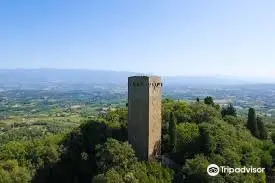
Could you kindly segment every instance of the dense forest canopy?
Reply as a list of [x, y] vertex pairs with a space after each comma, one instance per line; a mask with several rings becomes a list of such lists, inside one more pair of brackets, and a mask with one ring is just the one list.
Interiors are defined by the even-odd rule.
[[[45, 123], [45, 128], [37, 128], [31, 129], [25, 123], [17, 124], [16, 128], [1, 124], [0, 160], [0, 182], [11, 183], [17, 183], [32, 182], [36, 183], [53, 182], [64, 182], [95, 183], [104, 182], [108, 183], [157, 182], [209, 182], [213, 181], [224, 182], [265, 182], [266, 177], [272, 170], [274, 166], [275, 154], [274, 135], [271, 128], [266, 127], [264, 119], [258, 116], [253, 108], [249, 109], [248, 117], [236, 115], [236, 110], [233, 105], [220, 108], [210, 96], [201, 101], [197, 100], [193, 102], [178, 101], [167, 99], [163, 100], [162, 111], [162, 154], [178, 165], [172, 169], [164, 166], [158, 160], [147, 162], [139, 161], [134, 151], [127, 141], [127, 107], [121, 107], [108, 111], [102, 115], [98, 115], [84, 120], [80, 126], [72, 126], [65, 131], [63, 127], [57, 128]], [[207, 175], [206, 168], [211, 163], [233, 167], [251, 166], [256, 167], [265, 167], [266, 173], [260, 174], [220, 174], [214, 178]]]

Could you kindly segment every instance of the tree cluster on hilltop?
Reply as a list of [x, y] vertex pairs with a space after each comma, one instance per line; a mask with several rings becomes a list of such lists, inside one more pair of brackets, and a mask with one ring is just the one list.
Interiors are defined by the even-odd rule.
[[[69, 132], [30, 140], [15, 140], [7, 142], [0, 147], [0, 182], [11, 183], [25, 183], [29, 182], [38, 183], [54, 182], [102, 183], [151, 183], [155, 182], [166, 183], [172, 182], [177, 179], [192, 183], [213, 181], [206, 171], [208, 165], [212, 163], [233, 167], [253, 166], [266, 168], [268, 174], [274, 166], [275, 154], [274, 135], [270, 135], [262, 118], [256, 114], [255, 110], [250, 109], [247, 119], [237, 116], [233, 105], [220, 109], [209, 96], [204, 102], [198, 100], [192, 103], [182, 102], [165, 99], [162, 106], [162, 153], [179, 165], [180, 169], [174, 170], [165, 167], [156, 161], [146, 162], [138, 160], [134, 151], [127, 141], [127, 108], [121, 108], [114, 111], [109, 111], [106, 115], [87, 121], [80, 126]], [[236, 183], [241, 182], [265, 182], [266, 174], [221, 174], [216, 177], [220, 182]]]

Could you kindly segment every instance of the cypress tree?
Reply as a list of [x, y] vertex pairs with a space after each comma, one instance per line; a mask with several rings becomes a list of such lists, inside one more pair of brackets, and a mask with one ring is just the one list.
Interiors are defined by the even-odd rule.
[[227, 114], [227, 108], [223, 107], [221, 111], [222, 118], [223, 116], [224, 118]]
[[171, 112], [168, 112], [168, 111], [163, 114], [165, 114], [162, 127], [162, 133], [161, 138], [162, 136], [161, 144], [162, 142], [161, 147], [161, 151], [162, 153], [166, 153], [170, 152], [170, 146], [169, 142], [170, 144], [169, 138], [170, 140], [169, 128], [170, 120], [171, 120], [170, 118]]
[[170, 144], [169, 142], [170, 146], [170, 149], [172, 153], [176, 152], [176, 146], [177, 138], [176, 129], [177, 121], [174, 115], [172, 114], [173, 115], [169, 115], [172, 117], [170, 121], [169, 122], [169, 130]]
[[170, 123], [171, 117], [171, 112], [167, 112], [165, 116], [165, 121], [166, 123]]
[[214, 140], [213, 139], [210, 134], [209, 134], [205, 128], [200, 128], [201, 145], [201, 150], [205, 156], [209, 156], [211, 153], [213, 149]]
[[257, 124], [259, 133], [259, 138], [264, 140], [267, 139], [268, 133], [266, 128], [262, 120], [262, 118], [258, 117], [255, 119], [257, 120]]
[[255, 109], [253, 108], [249, 108], [248, 114], [247, 127], [251, 132], [252, 135], [256, 137], [259, 137], [259, 133], [258, 129], [256, 116]]

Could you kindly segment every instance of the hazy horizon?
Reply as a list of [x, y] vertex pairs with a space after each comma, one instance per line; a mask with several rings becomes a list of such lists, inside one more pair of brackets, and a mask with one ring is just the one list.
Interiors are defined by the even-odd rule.
[[[85, 71], [94, 72], [98, 72], [102, 74], [101, 72], [111, 72], [109, 73], [115, 72], [123, 74], [128, 73], [133, 75], [137, 74], [137, 75], [141, 74], [148, 75], [156, 75], [166, 78], [164, 77], [173, 78], [188, 78], [188, 77], [192, 78], [196, 78], [200, 79], [204, 78], [215, 79], [224, 79], [229, 80], [242, 81], [256, 84], [259, 83], [266, 83], [275, 84], [275, 80], [274, 78], [264, 77], [252, 77], [254, 76], [248, 77], [241, 77], [229, 75], [183, 75], [185, 74], [179, 75], [159, 75], [155, 73], [137, 72], [133, 71], [117, 70], [91, 69], [74, 69], [50, 68], [4, 68], [0, 68], [0, 72], [3, 71], [29, 71], [27, 70], [37, 71], [41, 70], [41, 71], [69, 71], [67, 72], [74, 71], [80, 71], [87, 72]], [[12, 73], [8, 73], [9, 76]], [[44, 75], [46, 73], [45, 72], [42, 74]]]
[[78, 1], [62, 0], [34, 1], [4, 1], [0, 2], [0, 51], [1, 69], [14, 69], [19, 68], [32, 69], [46, 68], [125, 71], [143, 73], [152, 73], [163, 76], [222, 76], [244, 78], [257, 78], [275, 81], [275, 75], [274, 71], [275, 65], [275, 14], [274, 10], [275, 2], [271, 0], [259, 1], [254, 0], [210, 1], [197, 0], [191, 1], [183, 1], [177, 0], [172, 2], [152, 0], [148, 2], [144, 0], [131, 2], [125, 0], [115, 1]]

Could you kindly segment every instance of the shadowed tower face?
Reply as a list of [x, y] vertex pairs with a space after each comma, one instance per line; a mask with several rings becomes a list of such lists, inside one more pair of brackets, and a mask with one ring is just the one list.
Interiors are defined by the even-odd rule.
[[134, 76], [128, 78], [128, 136], [129, 142], [135, 150], [138, 157], [143, 160], [148, 160], [160, 153], [161, 131], [161, 113], [162, 91], [162, 85], [161, 78], [156, 76], [146, 77], [148, 76]]

